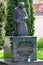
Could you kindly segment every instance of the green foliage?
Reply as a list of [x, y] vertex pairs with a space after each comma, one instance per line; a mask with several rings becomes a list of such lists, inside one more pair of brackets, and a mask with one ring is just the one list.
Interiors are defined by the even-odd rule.
[[12, 53], [8, 52], [10, 53], [5, 53], [1, 52], [3, 53], [0, 52], [0, 59], [8, 59], [12, 60], [13, 57], [11, 56], [13, 56]]
[[7, 36], [11, 35], [13, 30], [14, 30], [15, 26], [15, 24], [13, 20], [14, 10], [15, 6], [17, 6], [17, 0], [7, 0], [7, 22], [5, 30], [6, 28], [6, 35], [9, 35]]
[[34, 34], [34, 18], [35, 20], [34, 15], [33, 2], [32, 0], [7, 0], [7, 22], [5, 30], [6, 28], [6, 35], [11, 35], [13, 30], [15, 29], [15, 24], [13, 20], [13, 17], [14, 11], [13, 11], [16, 6], [22, 1], [25, 3], [25, 7], [28, 14], [27, 27], [28, 25], [28, 35], [31, 36]]
[[29, 35], [32, 36], [33, 36], [34, 32], [34, 22], [35, 18], [34, 13], [33, 2], [33, 0], [29, 0], [29, 2], [30, 6], [29, 4], [30, 9], [29, 20], [29, 28], [28, 32], [29, 30]]
[[0, 51], [2, 49], [5, 39], [5, 23], [6, 19], [5, 10], [6, 12], [5, 7], [5, 3], [1, 0], [0, 3]]
[[8, 59], [12, 60], [13, 57], [11, 56], [13, 56], [11, 52], [7, 53], [4, 53], [5, 56], [4, 59]]
[[43, 37], [40, 37], [37, 44], [38, 44], [38, 50], [43, 50]]

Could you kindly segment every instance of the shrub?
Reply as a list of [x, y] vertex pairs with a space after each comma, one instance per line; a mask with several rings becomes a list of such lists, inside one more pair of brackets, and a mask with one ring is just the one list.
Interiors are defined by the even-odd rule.
[[5, 10], [6, 12], [5, 7], [5, 2], [4, 4], [3, 0], [1, 0], [0, 3], [0, 51], [3, 47], [3, 46], [5, 39], [5, 25], [6, 19], [6, 15]]
[[28, 23], [29, 27], [28, 25], [29, 30], [28, 31], [30, 36], [33, 36], [34, 34], [35, 28], [34, 30], [35, 26], [34, 28], [34, 22], [35, 18], [34, 13], [33, 2], [33, 0], [29, 0], [29, 2], [30, 6], [29, 4], [30, 10], [29, 8], [30, 12], [29, 17], [30, 21], [29, 19], [29, 25]]
[[5, 27], [6, 31], [6, 35], [8, 36], [12, 35], [12, 31], [13, 31], [15, 27], [15, 22], [14, 24], [13, 17], [14, 11], [13, 11], [15, 7], [16, 5], [17, 7], [17, 1], [15, 0], [7, 0], [7, 18], [6, 29]]
[[38, 44], [38, 50], [43, 50], [43, 37], [40, 37], [37, 44]]

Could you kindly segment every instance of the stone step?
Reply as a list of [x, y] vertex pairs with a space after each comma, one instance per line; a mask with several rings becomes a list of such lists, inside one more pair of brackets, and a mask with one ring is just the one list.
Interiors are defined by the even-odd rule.
[[0, 59], [0, 65], [43, 65], [43, 60], [37, 59], [37, 61], [31, 62], [19, 62], [7, 61], [2, 59], [1, 61]]

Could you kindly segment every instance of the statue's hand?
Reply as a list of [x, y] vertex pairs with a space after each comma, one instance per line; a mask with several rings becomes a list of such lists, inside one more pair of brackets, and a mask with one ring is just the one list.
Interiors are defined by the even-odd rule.
[[17, 21], [15, 22], [19, 23], [23, 23], [24, 20], [22, 19], [17, 19]]
[[20, 20], [27, 20], [27, 17], [24, 17]]

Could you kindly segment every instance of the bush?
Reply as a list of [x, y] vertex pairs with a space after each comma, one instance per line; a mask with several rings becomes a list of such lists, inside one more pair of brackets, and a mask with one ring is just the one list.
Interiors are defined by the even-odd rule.
[[38, 50], [43, 50], [43, 37], [40, 37], [37, 44], [38, 44]]
[[0, 3], [0, 51], [3, 47], [3, 46], [5, 39], [5, 25], [6, 19], [6, 15], [5, 10], [6, 12], [5, 8], [5, 4], [4, 6], [3, 0], [1, 0]]
[[7, 18], [6, 29], [5, 27], [6, 31], [6, 35], [8, 36], [12, 35], [12, 31], [14, 31], [15, 25], [14, 20], [13, 22], [13, 17], [14, 11], [13, 11], [15, 7], [16, 4], [17, 6], [17, 4], [16, 0], [7, 0]]
[[29, 2], [30, 6], [29, 4], [30, 10], [29, 8], [30, 12], [29, 17], [30, 20], [28, 26], [29, 24], [28, 28], [29, 28], [28, 32], [30, 36], [33, 36], [34, 34], [35, 29], [34, 22], [35, 18], [33, 5], [33, 0], [29, 0]]

